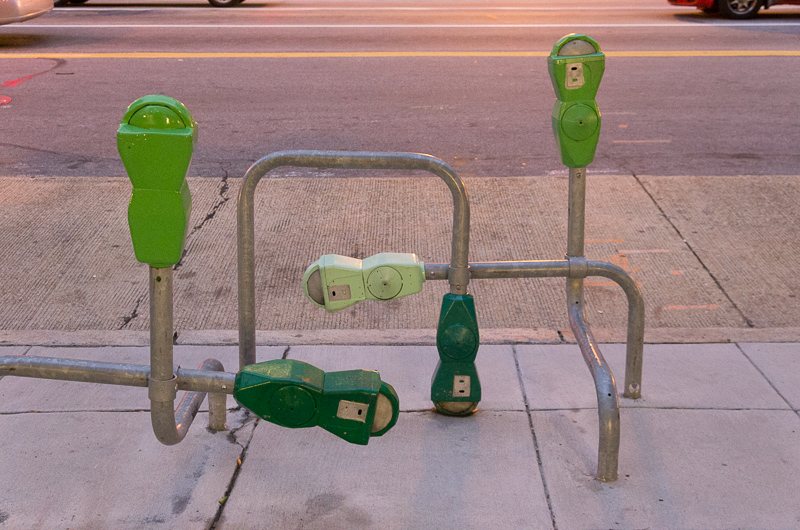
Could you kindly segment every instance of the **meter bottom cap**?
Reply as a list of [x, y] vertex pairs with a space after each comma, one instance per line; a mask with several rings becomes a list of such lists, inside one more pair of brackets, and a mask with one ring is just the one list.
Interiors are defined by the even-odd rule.
[[440, 413], [451, 416], [466, 416], [470, 415], [476, 411], [478, 403], [477, 401], [439, 401], [434, 403], [435, 407]]
[[309, 277], [306, 285], [310, 298], [320, 305], [324, 305], [324, 297], [321, 276], [319, 269], [316, 269]]
[[383, 393], [379, 393], [377, 401], [375, 415], [371, 429], [371, 433], [375, 433], [380, 431], [387, 427], [392, 420], [394, 415], [394, 412], [392, 404], [388, 398]]

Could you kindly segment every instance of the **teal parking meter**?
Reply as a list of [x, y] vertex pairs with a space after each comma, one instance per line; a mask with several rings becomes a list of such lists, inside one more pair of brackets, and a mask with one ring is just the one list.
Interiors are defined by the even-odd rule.
[[133, 191], [128, 210], [128, 218], [136, 259], [158, 269], [176, 264], [180, 261], [189, 224], [191, 209], [191, 195], [185, 178], [197, 138], [197, 125], [184, 104], [166, 96], [150, 95], [133, 102], [127, 109], [117, 133], [117, 147], [133, 187]]
[[355, 370], [326, 373], [320, 369], [299, 360], [279, 359], [246, 366], [235, 376], [234, 397], [241, 404], [265, 420], [290, 428], [301, 428], [318, 426], [353, 444], [367, 445], [370, 437], [381, 436], [394, 426], [399, 414], [399, 400], [392, 386], [382, 381], [378, 372], [366, 370]]
[[473, 297], [469, 294], [457, 295], [448, 293], [444, 295], [437, 332], [436, 343], [440, 359], [434, 372], [431, 385], [431, 398], [437, 410], [447, 415], [462, 416], [472, 414], [481, 398], [481, 388], [475, 362], [479, 346], [479, 334]]
[[556, 142], [561, 152], [562, 163], [571, 168], [587, 167], [593, 160], [599, 138], [601, 121], [600, 112], [595, 99], [604, 71], [605, 57], [596, 41], [585, 35], [571, 34], [564, 37], [555, 44], [548, 59], [548, 71], [557, 98], [552, 113], [552, 126]]
[[415, 254], [381, 253], [362, 260], [339, 255], [324, 255], [307, 269], [303, 277], [303, 289], [309, 300], [331, 312], [337, 311], [351, 306], [366, 299], [386, 301], [420, 292], [425, 280], [424, 265]]

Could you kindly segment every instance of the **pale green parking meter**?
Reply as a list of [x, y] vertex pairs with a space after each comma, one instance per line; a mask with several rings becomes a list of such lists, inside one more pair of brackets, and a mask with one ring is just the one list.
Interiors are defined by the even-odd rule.
[[570, 34], [558, 41], [554, 46], [548, 60], [548, 71], [557, 97], [552, 114], [552, 124], [554, 135], [562, 156], [562, 163], [571, 168], [587, 167], [593, 160], [599, 138], [601, 121], [600, 112], [595, 99], [605, 69], [605, 57], [596, 41], [585, 35]]
[[368, 299], [382, 301], [386, 301], [420, 292], [425, 280], [424, 265], [415, 254], [389, 253], [380, 253], [363, 260], [332, 254], [324, 255], [307, 269], [303, 278], [303, 289], [309, 300], [331, 312], [346, 308]]

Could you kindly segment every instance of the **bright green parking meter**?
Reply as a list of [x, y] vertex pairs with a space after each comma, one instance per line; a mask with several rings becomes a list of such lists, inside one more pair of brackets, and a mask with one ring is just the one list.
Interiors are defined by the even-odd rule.
[[356, 370], [326, 373], [320, 369], [299, 360], [278, 359], [247, 366], [235, 377], [234, 397], [241, 404], [265, 420], [290, 428], [301, 428], [318, 426], [352, 443], [366, 445], [371, 437], [381, 436], [396, 423], [399, 413], [399, 400], [392, 386], [382, 381], [378, 372], [366, 370]]
[[189, 224], [191, 209], [191, 195], [185, 178], [197, 138], [197, 125], [186, 107], [176, 100], [165, 96], [152, 95], [141, 98], [130, 105], [125, 114], [117, 133], [118, 150], [133, 186], [133, 191], [128, 210], [128, 218], [136, 259], [158, 269], [176, 264], [180, 261]]
[[548, 58], [548, 71], [557, 97], [552, 114], [552, 125], [557, 145], [561, 152], [563, 164], [571, 168], [587, 167], [593, 160], [599, 138], [601, 121], [600, 112], [595, 99], [604, 71], [605, 57], [596, 41], [587, 36], [578, 34], [569, 34], [557, 42]]

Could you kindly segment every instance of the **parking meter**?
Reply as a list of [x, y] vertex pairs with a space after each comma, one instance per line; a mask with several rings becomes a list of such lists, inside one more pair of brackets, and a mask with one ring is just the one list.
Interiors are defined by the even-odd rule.
[[481, 387], [475, 363], [479, 345], [479, 334], [473, 297], [469, 294], [455, 295], [449, 293], [444, 295], [437, 332], [436, 343], [440, 359], [434, 372], [431, 385], [431, 398], [437, 410], [448, 415], [462, 416], [474, 412], [481, 397]]
[[548, 70], [557, 99], [552, 112], [552, 124], [554, 135], [562, 157], [562, 163], [571, 168], [585, 167], [593, 161], [600, 133], [601, 117], [595, 98], [604, 72], [605, 57], [596, 41], [585, 35], [571, 34], [564, 37], [555, 44], [548, 59]]
[[320, 427], [351, 443], [367, 445], [370, 437], [381, 436], [394, 426], [399, 414], [399, 400], [392, 386], [382, 381], [378, 372], [366, 370], [356, 370], [325, 373], [320, 369], [299, 360], [281, 359], [245, 366], [235, 379], [234, 396], [239, 403], [265, 420], [290, 428]]
[[180, 261], [187, 232], [191, 208], [191, 197], [185, 177], [197, 138], [197, 125], [186, 107], [176, 100], [165, 96], [153, 95], [141, 98], [130, 105], [122, 119], [117, 135], [117, 147], [133, 187], [133, 191], [128, 210], [128, 218], [136, 260], [158, 268], [168, 267]]
[[425, 280], [424, 265], [415, 254], [381, 253], [362, 260], [332, 254], [324, 255], [307, 269], [303, 277], [303, 288], [306, 295], [311, 301], [330, 312], [341, 310], [367, 299], [384, 301], [410, 295], [420, 291]]

